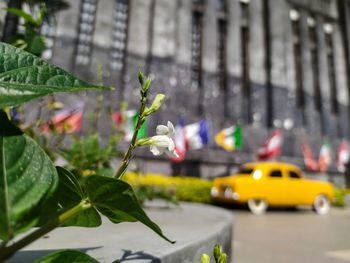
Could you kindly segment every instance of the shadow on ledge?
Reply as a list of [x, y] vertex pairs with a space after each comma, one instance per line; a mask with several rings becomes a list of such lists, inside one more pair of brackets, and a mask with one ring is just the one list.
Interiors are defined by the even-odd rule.
[[64, 248], [60, 249], [34, 250], [28, 250], [20, 251], [14, 254], [12, 257], [5, 261], [5, 263], [33, 263], [37, 260], [49, 254], [60, 251], [65, 249], [69, 249], [78, 250], [85, 253], [90, 250], [101, 248], [102, 247], [87, 247], [85, 248]]
[[160, 258], [158, 258], [150, 254], [145, 253], [142, 251], [133, 252], [130, 250], [123, 250], [123, 255], [120, 259], [113, 262], [114, 263], [119, 263], [126, 262], [132, 260], [136, 260], [147, 259], [152, 260], [149, 262], [154, 263], [161, 263], [161, 262]]

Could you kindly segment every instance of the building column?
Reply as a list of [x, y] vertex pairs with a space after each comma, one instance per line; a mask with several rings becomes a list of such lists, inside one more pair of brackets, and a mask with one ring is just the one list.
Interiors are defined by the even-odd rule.
[[267, 107], [266, 96], [266, 82], [265, 59], [264, 27], [263, 10], [263, 1], [250, 1], [249, 4], [249, 48], [249, 66], [250, 88], [249, 103], [248, 108], [244, 114], [248, 114], [249, 122], [259, 126], [262, 126], [266, 124], [266, 111]]
[[227, 78], [227, 91], [228, 115], [228, 119], [235, 123], [239, 122], [240, 116], [242, 116], [242, 110], [241, 103], [243, 98], [241, 90], [240, 81], [240, 77], [242, 74], [241, 48], [240, 21], [240, 4], [239, 0], [232, 0], [230, 1], [226, 1], [228, 6], [227, 29], [227, 52], [226, 56]]
[[155, 5], [154, 21], [151, 57], [152, 55], [151, 73], [153, 77], [152, 90], [150, 90], [150, 99], [158, 93], [162, 93], [166, 95], [165, 100], [161, 109], [165, 109], [169, 107], [171, 103], [170, 101], [175, 99], [173, 95], [175, 86], [174, 83], [174, 76], [175, 72], [174, 65], [174, 59], [176, 51], [176, 33], [177, 7], [177, 1], [169, 0], [156, 0]]
[[322, 114], [321, 117], [321, 121], [324, 125], [323, 126], [323, 135], [330, 136], [337, 136], [337, 122], [334, 113], [332, 113], [331, 100], [331, 95], [330, 91], [331, 87], [330, 83], [329, 68], [327, 54], [326, 33], [324, 28], [325, 22], [322, 17], [318, 17], [316, 25], [317, 26], [317, 30], [319, 45], [319, 59], [320, 81], [320, 86], [322, 102], [322, 106], [321, 110]]
[[58, 65], [69, 72], [73, 72], [75, 68], [73, 68], [75, 57], [76, 44], [78, 36], [78, 28], [80, 13], [80, 7], [81, 1], [72, 1], [69, 8], [58, 13], [57, 18], [57, 23], [56, 36], [55, 40], [54, 47], [52, 62]]
[[191, 1], [185, 0], [179, 0], [177, 8], [176, 17], [177, 21], [176, 26], [176, 51], [174, 57], [176, 64], [175, 70], [176, 70], [175, 74], [170, 81], [173, 89], [172, 93], [174, 97], [170, 102], [174, 111], [184, 117], [186, 116], [185, 122], [192, 121], [197, 115], [198, 103], [198, 94], [196, 89], [191, 86], [191, 60], [192, 50], [191, 46], [192, 36], [192, 24], [193, 14]]
[[[200, 102], [204, 111], [202, 117], [206, 118], [210, 120], [210, 128], [213, 135], [221, 129], [222, 129], [224, 117], [224, 95], [217, 81], [217, 67], [218, 61], [217, 54], [218, 32], [216, 4], [216, 1], [204, 1], [204, 10], [203, 33], [203, 48], [202, 63], [203, 75], [202, 83], [203, 95]], [[214, 141], [209, 142], [214, 145]]]
[[174, 88], [176, 90], [176, 66], [175, 62], [176, 46], [176, 26], [178, 6], [177, 1], [169, 0], [155, 0], [153, 19], [153, 28], [151, 49], [150, 70], [152, 78], [152, 86], [149, 92], [148, 98], [151, 103], [158, 93], [165, 94], [165, 99], [160, 109], [155, 113], [156, 117], [150, 119], [148, 125], [150, 130], [155, 130], [156, 126], [161, 123], [166, 125], [167, 121], [170, 120], [176, 124], [177, 120], [176, 111], [171, 109], [172, 102], [176, 101]]
[[146, 61], [151, 49], [151, 37], [148, 32], [152, 30], [153, 24], [151, 18], [153, 15], [153, 0], [134, 0], [129, 2], [129, 22], [128, 33], [127, 53], [128, 55], [126, 61], [126, 73], [124, 77], [124, 89], [123, 100], [128, 101], [130, 109], [139, 107], [139, 96], [140, 85], [137, 78], [137, 71], [140, 69], [147, 74], [146, 70]]
[[276, 127], [282, 128], [286, 130], [284, 135], [288, 140], [289, 143], [284, 143], [283, 154], [288, 156], [292, 156], [300, 152], [295, 146], [296, 138], [287, 132], [297, 125], [296, 117], [297, 113], [296, 96], [296, 88], [293, 47], [293, 34], [291, 25], [291, 21], [289, 17], [290, 10], [289, 6], [285, 1], [273, 0], [268, 0], [269, 16], [269, 21], [270, 32], [269, 36], [270, 52], [270, 81], [272, 97], [271, 115], [271, 123]]
[[112, 39], [114, 20], [114, 16], [115, 10], [116, 0], [99, 0], [96, 13], [96, 20], [94, 34], [92, 41], [94, 47], [94, 51], [91, 55], [91, 68], [94, 72], [98, 64], [103, 63], [103, 71], [105, 75], [110, 75], [110, 65], [111, 61], [110, 52], [112, 44], [113, 44]]
[[347, 79], [346, 68], [346, 63], [343, 43], [341, 40], [341, 34], [340, 29], [338, 24], [335, 24], [334, 27], [333, 39], [334, 53], [334, 58], [335, 72], [337, 92], [336, 96], [338, 104], [337, 126], [338, 128], [338, 137], [343, 138], [347, 138], [348, 133], [349, 129], [349, 114], [348, 110], [349, 104], [349, 91], [347, 88]]
[[6, 11], [2, 9], [7, 7], [7, 4], [5, 0], [0, 0], [0, 39], [2, 39], [5, 22], [6, 12]]
[[313, 133], [320, 134], [321, 128], [319, 120], [319, 114], [316, 109], [315, 105], [314, 94], [314, 86], [312, 65], [310, 47], [310, 40], [308, 20], [308, 14], [305, 10], [300, 10], [300, 30], [302, 57], [302, 67], [303, 77], [302, 81], [303, 91], [303, 96], [304, 100], [303, 103], [305, 118], [304, 126], [308, 133]]

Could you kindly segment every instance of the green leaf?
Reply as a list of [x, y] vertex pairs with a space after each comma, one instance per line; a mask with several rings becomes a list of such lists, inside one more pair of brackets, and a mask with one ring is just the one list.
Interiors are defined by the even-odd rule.
[[77, 250], [72, 250], [66, 249], [68, 250], [64, 250], [52, 253], [43, 257], [35, 262], [36, 263], [99, 263], [97, 260], [82, 252]]
[[16, 234], [24, 231], [30, 228], [36, 223], [40, 202], [49, 196], [57, 186], [58, 179], [56, 170], [52, 162], [43, 150], [28, 136], [24, 134], [8, 120], [6, 113], [0, 111], [0, 121], [1, 125], [0, 134], [0, 239], [6, 241], [12, 238]]
[[[72, 173], [65, 169], [61, 167], [56, 167], [58, 173], [59, 179], [59, 183], [57, 188], [52, 197], [45, 202], [41, 210], [39, 225], [42, 225], [51, 219], [55, 217], [59, 218], [59, 215], [79, 204], [85, 197], [78, 181]], [[89, 208], [91, 209], [85, 210], [76, 216], [64, 223], [63, 226], [73, 226], [96, 227], [101, 225], [101, 218], [95, 208]]]
[[20, 9], [14, 8], [2, 8], [6, 11], [16, 15], [23, 18], [26, 23], [30, 23], [36, 26], [40, 26], [41, 20], [36, 20], [29, 14]]
[[44, 41], [36, 31], [34, 27], [30, 24], [26, 24], [28, 25], [25, 25], [25, 40], [27, 44], [27, 46], [25, 50], [31, 53], [32, 54], [39, 56], [47, 49]]
[[114, 170], [111, 168], [100, 168], [96, 170], [96, 175], [99, 175], [109, 177], [113, 177], [114, 173]]
[[11, 106], [16, 106], [32, 100], [40, 98], [52, 93], [76, 91], [88, 89], [113, 89], [111, 88], [96, 86], [83, 81], [73, 76], [57, 66], [50, 63], [34, 55], [10, 45], [0, 42], [0, 108]]
[[93, 205], [103, 214], [109, 218], [113, 223], [130, 222], [134, 222], [139, 221], [147, 226], [169, 242], [174, 243], [164, 236], [161, 229], [153, 222], [150, 219], [143, 210], [139, 204], [132, 187], [127, 183], [117, 179], [95, 175], [88, 177], [86, 183], [86, 188], [88, 196]]

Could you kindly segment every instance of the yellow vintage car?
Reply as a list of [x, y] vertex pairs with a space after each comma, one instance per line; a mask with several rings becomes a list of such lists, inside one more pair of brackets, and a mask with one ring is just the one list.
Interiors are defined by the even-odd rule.
[[211, 190], [211, 195], [214, 201], [220, 202], [224, 202], [248, 204], [250, 211], [255, 214], [263, 214], [266, 210], [268, 206], [289, 206], [293, 207], [301, 205], [311, 205], [316, 213], [321, 214], [328, 214], [330, 207], [330, 203], [333, 197], [333, 187], [331, 183], [305, 179], [300, 168], [292, 164], [276, 162], [256, 162], [243, 164], [240, 168], [238, 174], [231, 176], [214, 179], [213, 186]]

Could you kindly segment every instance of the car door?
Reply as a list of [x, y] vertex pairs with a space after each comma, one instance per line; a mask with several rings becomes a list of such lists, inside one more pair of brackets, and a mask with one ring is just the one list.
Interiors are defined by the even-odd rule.
[[291, 205], [301, 205], [305, 203], [304, 201], [307, 193], [305, 192], [307, 187], [307, 185], [303, 177], [302, 176], [300, 171], [291, 169], [287, 169], [286, 171], [288, 179], [288, 185], [287, 189], [288, 193], [288, 204]]
[[268, 203], [272, 205], [284, 205], [286, 201], [287, 196], [286, 191], [286, 179], [283, 175], [282, 170], [278, 167], [274, 167], [267, 172], [266, 183], [266, 190], [265, 188]]

